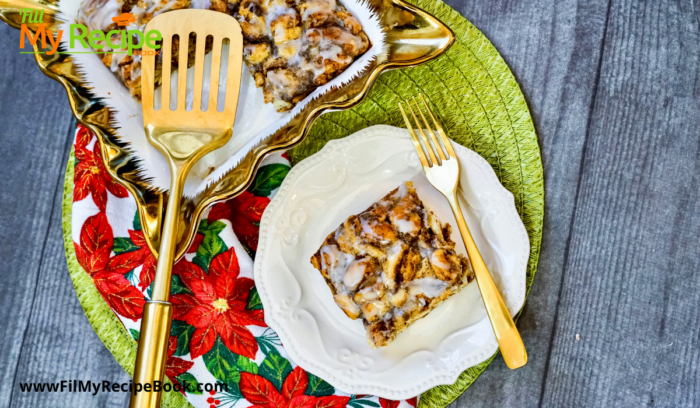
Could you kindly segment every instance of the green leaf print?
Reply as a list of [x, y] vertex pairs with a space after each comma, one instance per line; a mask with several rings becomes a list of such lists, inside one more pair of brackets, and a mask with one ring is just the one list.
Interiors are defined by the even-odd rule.
[[247, 372], [253, 374], [258, 374], [258, 366], [251, 360], [245, 356], [239, 355], [237, 365], [241, 372]]
[[178, 275], [172, 275], [171, 290], [171, 295], [184, 293], [191, 294], [192, 292], [188, 289], [186, 288], [181, 279]]
[[138, 231], [142, 229], [141, 225], [138, 211], [136, 211], [134, 217], [132, 224], [133, 230]]
[[256, 287], [254, 287], [249, 291], [248, 302], [246, 308], [248, 310], [258, 310], [263, 308], [262, 303], [260, 298]]
[[220, 400], [220, 405], [217, 407], [222, 407], [230, 408], [234, 406], [237, 402], [244, 399], [244, 398], [237, 383], [233, 383], [231, 384], [227, 384], [228, 390], [216, 395], [216, 399]]
[[271, 329], [267, 328], [260, 337], [255, 337], [261, 351], [266, 355], [273, 353], [278, 353], [276, 348], [281, 346], [281, 342], [279, 338], [275, 332]]
[[139, 340], [139, 338], [140, 332], [134, 329], [129, 329], [129, 331], [133, 338], [137, 341]]
[[189, 372], [186, 372], [176, 377], [177, 380], [184, 386], [188, 386], [188, 394], [197, 395], [202, 395], [202, 392], [197, 390], [197, 386], [198, 382], [196, 378]]
[[334, 387], [319, 377], [316, 376], [309, 372], [307, 372], [308, 376], [308, 385], [305, 394], [318, 397], [327, 396], [334, 394]]
[[220, 338], [217, 338], [214, 345], [210, 351], [203, 356], [204, 362], [209, 372], [217, 379], [231, 386], [232, 383], [238, 383], [240, 380], [240, 371], [237, 365], [239, 356], [228, 349], [221, 340]]
[[138, 246], [134, 245], [130, 238], [126, 237], [114, 237], [114, 243], [113, 250], [116, 255], [134, 251], [140, 249]]
[[281, 390], [284, 380], [292, 371], [292, 367], [288, 360], [282, 357], [276, 350], [267, 355], [267, 356], [259, 367], [258, 374], [269, 380], [278, 390]]
[[270, 196], [271, 192], [279, 187], [291, 168], [287, 165], [278, 163], [276, 164], [272, 164], [261, 167], [249, 191], [254, 195], [266, 197]]
[[138, 283], [140, 282], [134, 270], [132, 270], [127, 273], [124, 276], [129, 282], [132, 286], [137, 287], [138, 287]]
[[379, 404], [369, 399], [363, 397], [357, 398], [357, 395], [352, 395], [350, 401], [347, 402], [347, 407], [354, 408], [380, 408]]
[[225, 228], [225, 224], [218, 220], [208, 224], [207, 220], [203, 220], [200, 224], [198, 232], [204, 235], [202, 242], [198, 248], [196, 255], [192, 261], [208, 272], [210, 264], [213, 258], [228, 249], [223, 240], [219, 237], [219, 233]]
[[190, 341], [195, 331], [195, 327], [183, 321], [173, 320], [171, 328], [171, 335], [177, 337], [177, 348], [173, 356], [183, 356], [189, 353], [189, 347]]

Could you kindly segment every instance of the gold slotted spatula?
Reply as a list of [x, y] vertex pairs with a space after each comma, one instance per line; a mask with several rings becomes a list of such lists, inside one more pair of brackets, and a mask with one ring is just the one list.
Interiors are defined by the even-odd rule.
[[[170, 166], [171, 181], [151, 299], [144, 307], [133, 381], [135, 389], [141, 388], [140, 392], [132, 393], [130, 408], [154, 408], [160, 406], [161, 392], [153, 390], [155, 382], [162, 384], [172, 317], [172, 306], [169, 300], [174, 251], [178, 238], [177, 230], [182, 192], [189, 169], [203, 156], [227, 143], [232, 134], [240, 86], [243, 40], [240, 26], [234, 18], [226, 14], [207, 10], [194, 10], [188, 9], [164, 13], [151, 20], [146, 27], [146, 33], [156, 30], [162, 35], [162, 47], [158, 51], [162, 53], [162, 101], [157, 111], [154, 106], [156, 62], [155, 52], [144, 47], [142, 54], [142, 104], [144, 124], [148, 141], [165, 156]], [[192, 108], [187, 110], [186, 97], [188, 54], [188, 42], [191, 34], [196, 35]], [[202, 111], [205, 49], [208, 37], [211, 37], [212, 51], [210, 81], [207, 110]], [[174, 36], [179, 39], [177, 94], [171, 104], [171, 64]], [[225, 82], [220, 81], [223, 40], [229, 40], [226, 69]], [[223, 104], [218, 99], [220, 84], [225, 84], [225, 99]]]

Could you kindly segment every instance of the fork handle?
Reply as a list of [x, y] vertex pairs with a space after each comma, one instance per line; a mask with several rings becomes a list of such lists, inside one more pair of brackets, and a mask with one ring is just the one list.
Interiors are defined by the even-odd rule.
[[527, 352], [515, 324], [475, 243], [463, 216], [459, 202], [455, 194], [453, 197], [447, 197], [455, 218], [473, 268], [478, 286], [488, 315], [503, 357], [508, 367], [514, 369], [524, 366], [527, 362]]

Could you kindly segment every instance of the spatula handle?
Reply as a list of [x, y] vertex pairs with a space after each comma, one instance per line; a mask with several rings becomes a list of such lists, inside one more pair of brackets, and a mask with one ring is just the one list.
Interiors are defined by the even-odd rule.
[[[174, 252], [178, 236], [177, 232], [181, 198], [184, 183], [189, 167], [175, 161], [171, 161], [171, 183], [162, 234], [157, 266], [153, 284], [153, 289], [150, 301], [146, 303], [141, 324], [139, 343], [133, 379], [135, 389], [141, 386], [141, 391], [132, 393], [130, 404], [130, 408], [160, 408], [164, 370], [167, 358], [168, 341], [170, 336], [172, 313], [172, 305], [169, 301]], [[161, 384], [160, 389], [153, 384]]]
[[139, 338], [139, 345], [133, 379], [133, 390], [130, 402], [130, 408], [155, 408], [160, 407], [164, 371], [167, 358], [168, 341], [170, 336], [172, 313], [172, 303], [160, 301], [148, 301], [144, 307]]

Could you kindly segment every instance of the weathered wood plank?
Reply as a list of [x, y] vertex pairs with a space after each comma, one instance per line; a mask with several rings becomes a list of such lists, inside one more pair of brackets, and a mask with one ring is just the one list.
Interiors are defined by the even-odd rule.
[[484, 1], [446, 0], [477, 26], [491, 40], [508, 63], [519, 82], [531, 109], [541, 146], [545, 171], [546, 207], [542, 249], [537, 276], [518, 325], [529, 354], [529, 364], [516, 371], [509, 370], [500, 355], [477, 381], [457, 400], [453, 407], [531, 407], [539, 404], [558, 297], [562, 280], [562, 267], [574, 208], [583, 148], [597, 79], [603, 34], [608, 10], [608, 0], [568, 1], [530, 0], [526, 1], [510, 1], [506, 0]]
[[542, 400], [543, 406], [625, 406], [698, 407], [700, 402], [700, 290], [698, 246], [700, 201], [700, 41], [699, 14], [691, 1], [661, 1], [613, 0], [604, 47], [601, 76], [591, 124], [565, 275], [550, 363]]
[[[130, 381], [129, 375], [119, 366], [93, 330], [86, 318], [78, 300], [67, 269], [64, 251], [61, 222], [61, 205], [63, 190], [63, 172], [55, 172], [60, 180], [55, 193], [52, 211], [44, 216], [50, 219], [49, 232], [41, 258], [42, 262], [37, 280], [36, 293], [29, 322], [25, 333], [14, 386], [11, 407], [53, 408], [58, 407], [126, 407], [130, 394], [121, 392], [113, 393], [78, 393], [20, 392], [19, 382], [54, 382], [73, 379], [96, 382], [107, 381], [125, 383]], [[72, 125], [61, 137], [67, 142], [62, 169], [66, 164], [74, 130]]]
[[0, 169], [0, 257], [3, 261], [0, 271], [0, 318], [3, 328], [0, 345], [0, 406], [43, 406], [60, 407], [93, 406], [96, 401], [85, 398], [77, 400], [70, 394], [20, 394], [16, 381], [51, 381], [76, 378], [120, 378], [114, 374], [114, 368], [122, 371], [99, 341], [82, 312], [69, 279], [62, 247], [60, 213], [60, 199], [63, 176], [74, 123], [63, 88], [39, 72], [31, 55], [17, 55], [19, 32], [0, 23], [0, 47], [6, 55], [0, 61], [0, 160], [4, 164]]
[[43, 248], [48, 232], [49, 218], [65, 152], [65, 134], [72, 120], [62, 89], [57, 83], [45, 77], [37, 68], [32, 55], [18, 55], [18, 31], [1, 24], [0, 29], [0, 48], [5, 56], [0, 61], [0, 96], [0, 111], [2, 115], [0, 130], [0, 188], [0, 256], [3, 260], [0, 270], [0, 320], [3, 324], [3, 334], [0, 338], [0, 406], [9, 406], [13, 383], [28, 321], [31, 315], [38, 274], [42, 261]]

